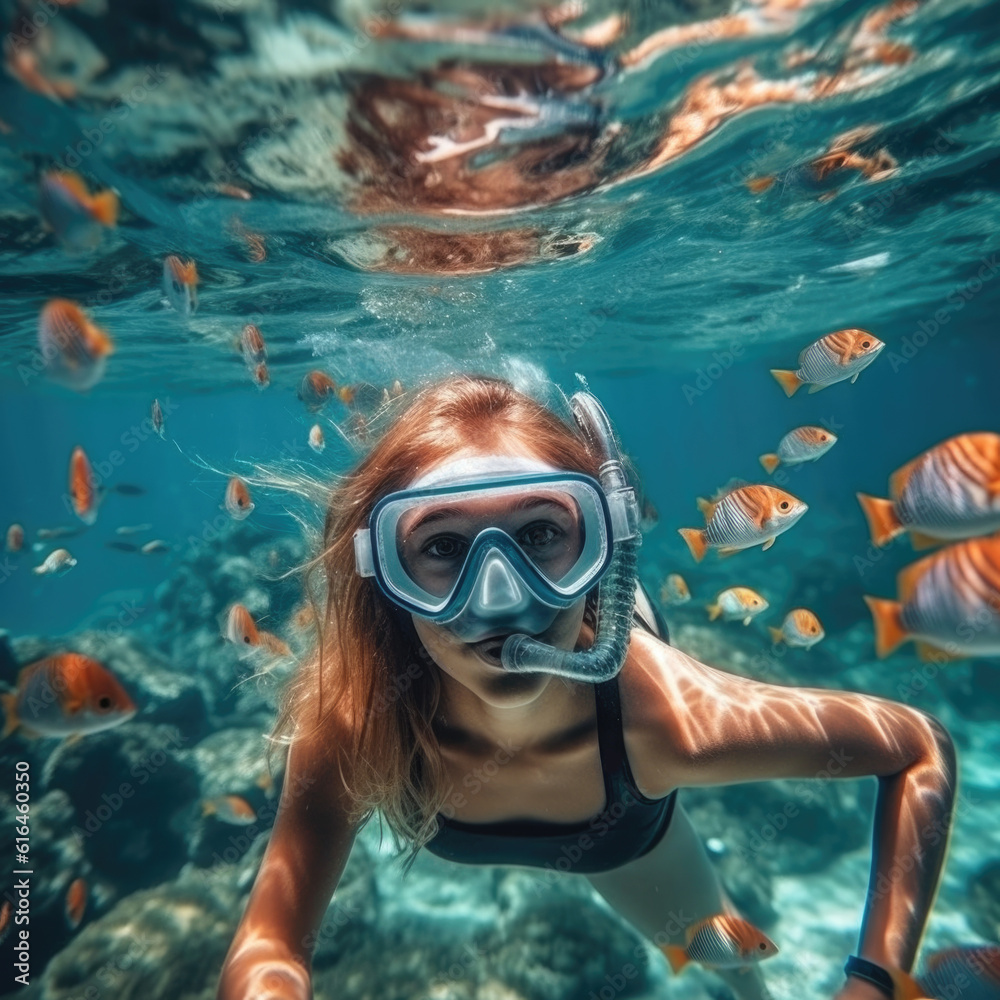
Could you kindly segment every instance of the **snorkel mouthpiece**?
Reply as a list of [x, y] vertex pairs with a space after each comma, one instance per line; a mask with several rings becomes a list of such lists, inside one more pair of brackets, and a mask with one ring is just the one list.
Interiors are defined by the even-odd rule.
[[630, 639], [635, 598], [638, 551], [641, 540], [638, 503], [633, 488], [629, 486], [609, 418], [598, 400], [590, 392], [577, 392], [570, 401], [574, 416], [591, 450], [603, 459], [599, 474], [601, 484], [607, 496], [614, 530], [613, 555], [610, 565], [599, 585], [599, 600], [596, 630], [593, 645], [585, 651], [570, 651], [547, 645], [525, 634], [512, 635], [505, 641], [501, 653], [502, 667], [511, 672], [545, 672], [589, 683], [605, 681], [617, 675], [624, 664]]

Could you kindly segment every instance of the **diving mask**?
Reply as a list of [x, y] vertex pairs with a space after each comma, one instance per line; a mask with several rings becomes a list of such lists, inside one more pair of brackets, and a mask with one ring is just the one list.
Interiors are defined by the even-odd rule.
[[628, 520], [613, 510], [599, 481], [585, 474], [561, 471], [532, 460], [501, 456], [486, 456], [455, 461], [418, 480], [411, 488], [387, 495], [375, 505], [367, 528], [358, 530], [354, 535], [357, 572], [363, 576], [374, 576], [382, 592], [398, 606], [448, 629], [466, 643], [505, 633], [540, 634], [552, 624], [557, 614], [580, 600], [601, 580], [610, 565], [617, 528]]

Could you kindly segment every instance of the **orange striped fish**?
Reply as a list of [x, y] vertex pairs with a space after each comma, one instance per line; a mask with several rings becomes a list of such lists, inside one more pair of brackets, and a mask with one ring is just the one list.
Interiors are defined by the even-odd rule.
[[726, 491], [710, 501], [699, 498], [697, 503], [705, 517], [706, 525], [705, 529], [685, 528], [678, 529], [696, 560], [700, 562], [709, 547], [716, 548], [720, 556], [726, 556], [740, 550], [762, 544], [764, 550], [770, 548], [776, 537], [796, 523], [809, 508], [805, 503], [784, 491], [769, 485], [746, 484]]
[[257, 364], [267, 359], [267, 350], [265, 342], [260, 330], [255, 324], [249, 323], [243, 327], [240, 343], [243, 356], [247, 365], [252, 368]]
[[269, 632], [258, 628], [248, 609], [240, 603], [233, 604], [225, 617], [223, 632], [224, 637], [238, 647], [240, 656], [247, 656], [260, 652], [276, 657], [283, 658], [291, 655], [291, 650], [281, 639]]
[[309, 432], [308, 439], [309, 446], [315, 453], [321, 453], [325, 448], [325, 440], [322, 428], [319, 424], [314, 424]]
[[918, 978], [928, 996], [955, 997], [964, 1000], [996, 1000], [1000, 995], [1000, 945], [980, 945], [978, 946], [952, 947], [936, 951], [928, 957], [925, 972]]
[[239, 646], [245, 645], [249, 646], [258, 644], [258, 631], [251, 614], [243, 604], [237, 603], [232, 605], [226, 617], [226, 622], [223, 635], [231, 642]]
[[680, 574], [669, 574], [661, 585], [660, 594], [660, 600], [664, 605], [673, 606], [685, 604], [690, 601], [691, 597], [689, 586]]
[[824, 638], [825, 633], [817, 617], [813, 612], [803, 608], [792, 609], [786, 616], [780, 628], [769, 627], [773, 645], [782, 642], [789, 646], [801, 648], [810, 648]]
[[782, 461], [788, 466], [816, 460], [829, 451], [838, 440], [836, 435], [822, 427], [814, 426], [802, 426], [792, 430], [782, 438], [775, 453], [768, 453], [760, 456], [760, 462], [768, 473], [772, 473]]
[[243, 797], [235, 795], [225, 795], [202, 801], [202, 816], [213, 815], [222, 822], [237, 825], [248, 825], [254, 823], [256, 819], [256, 814], [253, 808]]
[[29, 734], [56, 737], [94, 733], [111, 728], [131, 719], [136, 714], [136, 706], [115, 676], [97, 661], [77, 653], [61, 653], [35, 662], [19, 671], [15, 692], [0, 694], [6, 717], [1, 739], [20, 727]]
[[173, 308], [185, 317], [191, 315], [197, 308], [197, 287], [199, 279], [196, 265], [193, 260], [184, 261], [178, 256], [172, 254], [165, 257], [163, 267], [163, 286], [168, 301]]
[[119, 211], [119, 199], [113, 191], [106, 190], [92, 195], [80, 176], [70, 171], [51, 171], [42, 175], [39, 185], [41, 215], [65, 250], [81, 251], [95, 248], [101, 240], [104, 229], [115, 227]]
[[310, 411], [316, 412], [326, 404], [331, 396], [337, 394], [338, 390], [336, 382], [325, 373], [318, 370], [313, 370], [304, 377], [299, 390], [299, 397]]
[[714, 621], [721, 616], [726, 621], [740, 620], [745, 626], [749, 625], [754, 616], [763, 612], [769, 607], [769, 602], [761, 595], [752, 589], [747, 587], [738, 586], [726, 589], [717, 596], [716, 602], [706, 606], [710, 620]]
[[687, 929], [685, 946], [665, 945], [661, 949], [669, 961], [674, 973], [678, 973], [688, 964], [693, 962], [709, 968], [742, 968], [778, 954], [778, 948], [759, 928], [741, 918], [726, 914], [718, 914], [699, 921]]
[[11, 553], [20, 551], [23, 547], [24, 539], [24, 529], [20, 524], [14, 523], [8, 527], [6, 535], [6, 551]]
[[83, 878], [77, 878], [70, 885], [67, 891], [65, 902], [65, 912], [67, 923], [71, 929], [76, 929], [82, 921], [86, 908], [88, 897], [88, 884]]
[[815, 341], [801, 352], [798, 359], [799, 367], [796, 371], [772, 369], [771, 373], [789, 397], [803, 385], [810, 385], [809, 393], [813, 393], [832, 384], [850, 378], [852, 383], [856, 381], [861, 371], [869, 365], [884, 347], [884, 343], [868, 331], [852, 328], [834, 332]]
[[872, 614], [876, 635], [876, 651], [880, 658], [887, 656], [904, 641], [915, 640], [921, 660], [957, 659], [972, 656], [1000, 656], [1000, 538], [999, 534], [958, 542], [903, 569], [897, 576], [898, 599], [894, 601], [864, 595]]
[[69, 494], [74, 512], [86, 524], [91, 525], [95, 523], [100, 495], [87, 455], [82, 447], [77, 446], [71, 456], [69, 472]]
[[908, 531], [914, 548], [924, 548], [952, 540], [988, 533], [1000, 529], [1000, 435], [990, 432], [959, 434], [927, 450], [894, 473], [889, 482], [890, 499], [877, 498], [863, 493], [857, 495], [869, 524], [873, 545], [883, 546], [896, 536]]
[[239, 476], [232, 476], [228, 482], [224, 501], [224, 507], [235, 520], [242, 520], [249, 516], [255, 507], [246, 484]]
[[40, 312], [38, 324], [38, 345], [46, 364], [46, 372], [54, 381], [80, 391], [91, 389], [104, 374], [107, 356], [113, 353], [113, 344], [106, 332], [91, 322], [79, 305], [71, 300], [58, 298], [49, 300]]

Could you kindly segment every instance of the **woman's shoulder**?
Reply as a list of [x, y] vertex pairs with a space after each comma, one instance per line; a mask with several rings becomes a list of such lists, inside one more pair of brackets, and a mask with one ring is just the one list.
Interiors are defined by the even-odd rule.
[[671, 771], [679, 773], [696, 759], [701, 749], [699, 735], [701, 725], [710, 724], [715, 709], [723, 710], [724, 706], [744, 703], [751, 695], [750, 688], [760, 687], [760, 682], [707, 665], [645, 631], [634, 629], [626, 663], [618, 677], [627, 750], [637, 782], [643, 788], [671, 790], [678, 782], [670, 783]]

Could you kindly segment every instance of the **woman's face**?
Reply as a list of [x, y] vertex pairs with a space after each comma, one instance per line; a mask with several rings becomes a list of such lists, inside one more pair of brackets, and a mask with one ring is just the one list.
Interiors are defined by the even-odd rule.
[[[418, 637], [429, 654], [442, 671], [489, 703], [508, 707], [532, 700], [553, 679], [553, 675], [540, 673], [522, 674], [507, 672], [499, 663], [499, 653], [504, 636], [475, 643], [464, 642], [444, 625], [440, 625], [413, 614], [413, 621]], [[542, 631], [530, 634], [547, 644], [570, 650], [577, 644], [583, 621], [586, 599], [582, 597], [576, 604], [558, 612], [550, 625]], [[497, 453], [496, 451], [484, 452], [471, 448], [449, 458], [447, 462]], [[516, 457], [541, 459], [524, 447], [508, 452]], [[513, 515], [531, 520], [530, 511]], [[426, 474], [434, 470], [421, 470]], [[484, 526], [477, 524], [477, 531]]]

